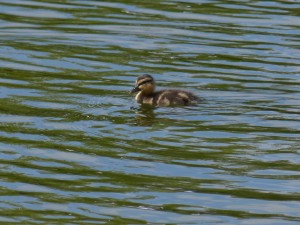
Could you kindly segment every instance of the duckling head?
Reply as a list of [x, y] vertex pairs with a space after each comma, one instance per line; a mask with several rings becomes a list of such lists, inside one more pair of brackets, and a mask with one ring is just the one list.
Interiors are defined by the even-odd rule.
[[149, 75], [145, 74], [145, 75], [140, 76], [136, 79], [135, 86], [130, 92], [130, 94], [138, 92], [141, 92], [141, 94], [147, 96], [147, 95], [151, 95], [154, 91], [155, 87], [155, 83], [153, 77]]

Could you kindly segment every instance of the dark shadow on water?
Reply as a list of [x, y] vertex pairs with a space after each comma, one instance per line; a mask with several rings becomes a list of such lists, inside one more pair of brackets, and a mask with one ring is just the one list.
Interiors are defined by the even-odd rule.
[[190, 115], [196, 112], [198, 113], [199, 111], [199, 104], [190, 106], [172, 106], [160, 107], [144, 104], [139, 105], [136, 107], [131, 107], [130, 109], [134, 111], [135, 115], [133, 121], [134, 119], [134, 124], [138, 126], [151, 126], [155, 125], [155, 126], [159, 125], [159, 127], [164, 125], [167, 126], [172, 126], [176, 124], [179, 126], [185, 125], [186, 126], [189, 122], [186, 121], [185, 116]]
[[137, 125], [142, 126], [152, 126], [155, 121], [155, 115], [154, 111], [156, 107], [155, 107], [151, 105], [142, 104], [137, 107], [131, 107], [131, 109], [135, 110], [136, 115], [135, 117], [135, 121]]

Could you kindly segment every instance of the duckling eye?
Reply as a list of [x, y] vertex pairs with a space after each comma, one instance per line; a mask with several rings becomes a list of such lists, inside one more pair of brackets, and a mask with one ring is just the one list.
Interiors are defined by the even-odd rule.
[[138, 84], [138, 87], [147, 83], [151, 82], [151, 80], [147, 80], [145, 81], [144, 81]]

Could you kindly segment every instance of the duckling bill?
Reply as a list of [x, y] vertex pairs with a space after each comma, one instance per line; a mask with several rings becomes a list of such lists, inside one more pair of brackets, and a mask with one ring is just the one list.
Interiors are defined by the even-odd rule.
[[163, 90], [155, 92], [155, 82], [152, 76], [146, 74], [146, 75], [139, 76], [136, 80], [135, 85], [135, 86], [130, 92], [130, 94], [137, 93], [135, 97], [135, 100], [139, 103], [154, 105], [161, 106], [187, 105], [191, 105], [195, 104], [199, 102], [199, 98], [193, 94], [187, 91], [179, 90]]

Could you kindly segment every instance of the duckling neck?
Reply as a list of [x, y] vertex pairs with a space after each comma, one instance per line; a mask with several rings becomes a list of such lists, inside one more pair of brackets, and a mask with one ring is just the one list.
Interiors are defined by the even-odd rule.
[[135, 100], [139, 103], [145, 103], [152, 104], [153, 102], [153, 97], [154, 93], [148, 93], [140, 92], [136, 95]]

